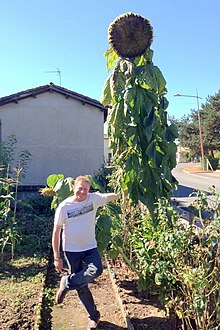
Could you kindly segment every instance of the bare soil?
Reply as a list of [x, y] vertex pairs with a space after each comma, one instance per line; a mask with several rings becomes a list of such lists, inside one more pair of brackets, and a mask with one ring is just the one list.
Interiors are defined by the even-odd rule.
[[25, 330], [33, 330], [35, 326], [37, 311], [37, 307], [39, 304], [40, 295], [42, 291], [42, 282], [46, 268], [46, 259], [40, 261], [32, 257], [28, 258], [19, 258], [14, 261], [8, 259], [1, 261], [0, 268], [0, 330]]
[[129, 267], [121, 260], [117, 260], [116, 262], [110, 262], [111, 271], [113, 272], [118, 292], [126, 312], [130, 319], [134, 329], [140, 330], [144, 329], [157, 330], [169, 330], [170, 328], [169, 322], [161, 305], [159, 301], [159, 297], [154, 294], [147, 294], [138, 290], [137, 283], [137, 275], [133, 273]]

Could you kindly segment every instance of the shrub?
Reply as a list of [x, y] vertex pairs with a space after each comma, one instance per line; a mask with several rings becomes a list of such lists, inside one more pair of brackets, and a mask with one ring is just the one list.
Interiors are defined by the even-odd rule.
[[[118, 234], [124, 244], [118, 248], [122, 250], [122, 255], [125, 261], [129, 263], [139, 276], [139, 289], [148, 293], [153, 291], [160, 293], [161, 300], [169, 315], [174, 314], [182, 323], [183, 329], [197, 329], [212, 330], [216, 329], [219, 322], [218, 317], [220, 310], [219, 292], [220, 294], [219, 268], [220, 248], [219, 244], [220, 224], [220, 196], [214, 193], [216, 204], [211, 211], [208, 206], [206, 193], [197, 192], [197, 198], [192, 207], [196, 209], [198, 217], [193, 219], [192, 223], [185, 222], [168, 200], [164, 199], [159, 202], [156, 213], [157, 222], [153, 221], [146, 211], [140, 209], [138, 214], [137, 209], [130, 208], [130, 214], [127, 208], [123, 215], [123, 219], [121, 223], [123, 226]], [[208, 207], [209, 217], [203, 220], [202, 215]], [[196, 221], [200, 223], [200, 227], [193, 225]]]
[[53, 217], [38, 216], [33, 213], [25, 214], [21, 212], [18, 215], [17, 228], [20, 238], [16, 248], [16, 254], [28, 256], [32, 256], [36, 254], [40, 254], [43, 257], [47, 255], [50, 247], [51, 239], [53, 224]]
[[219, 158], [212, 157], [211, 155], [208, 155], [207, 158], [210, 163], [212, 168], [214, 171], [217, 170], [219, 163]]

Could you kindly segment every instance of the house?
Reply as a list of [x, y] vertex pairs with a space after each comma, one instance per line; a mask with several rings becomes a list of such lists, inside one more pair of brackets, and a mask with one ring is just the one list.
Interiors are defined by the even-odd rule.
[[45, 85], [19, 92], [19, 93], [0, 98], [0, 141], [6, 141], [9, 136], [15, 135], [17, 139], [15, 154], [15, 160], [22, 150], [28, 150], [31, 154], [27, 174], [21, 183], [24, 185], [45, 185], [48, 175], [55, 173], [62, 173], [66, 177], [70, 176], [75, 177], [79, 175], [91, 174], [103, 164], [104, 158], [104, 121], [106, 120], [107, 110], [99, 101], [77, 93], [62, 87], [50, 83]]
[[109, 165], [111, 162], [112, 156], [112, 152], [109, 145], [109, 138], [107, 134], [105, 132], [104, 137], [104, 160], [105, 164]]

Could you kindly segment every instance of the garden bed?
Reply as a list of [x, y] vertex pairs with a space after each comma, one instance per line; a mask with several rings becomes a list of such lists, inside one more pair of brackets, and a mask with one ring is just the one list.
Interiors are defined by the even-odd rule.
[[38, 310], [41, 302], [42, 290], [47, 265], [46, 259], [39, 259], [35, 257], [19, 257], [13, 261], [5, 259], [1, 264], [0, 269], [0, 294], [1, 298], [0, 305], [0, 329], [5, 330], [14, 329], [12, 330], [36, 329], [38, 314]]
[[146, 294], [146, 292], [139, 292], [137, 284], [138, 279], [136, 274], [134, 274], [131, 270], [121, 259], [117, 259], [117, 261], [113, 262], [109, 259], [108, 264], [109, 272], [112, 279], [113, 286], [117, 296], [118, 296], [122, 303], [122, 307], [124, 310], [127, 317], [128, 327], [130, 329], [135, 329], [166, 330], [170, 329], [169, 321], [166, 317], [165, 312], [162, 307], [159, 301], [159, 297], [155, 294], [152, 293]]

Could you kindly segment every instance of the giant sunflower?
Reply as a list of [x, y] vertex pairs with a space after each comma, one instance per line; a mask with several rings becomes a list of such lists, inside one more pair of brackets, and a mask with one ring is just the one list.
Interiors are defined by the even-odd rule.
[[148, 20], [141, 16], [133, 13], [126, 13], [117, 17], [110, 25], [108, 31], [108, 39], [109, 43], [112, 48], [120, 57], [125, 58], [131, 58], [142, 55], [150, 46], [153, 40], [153, 29]]

